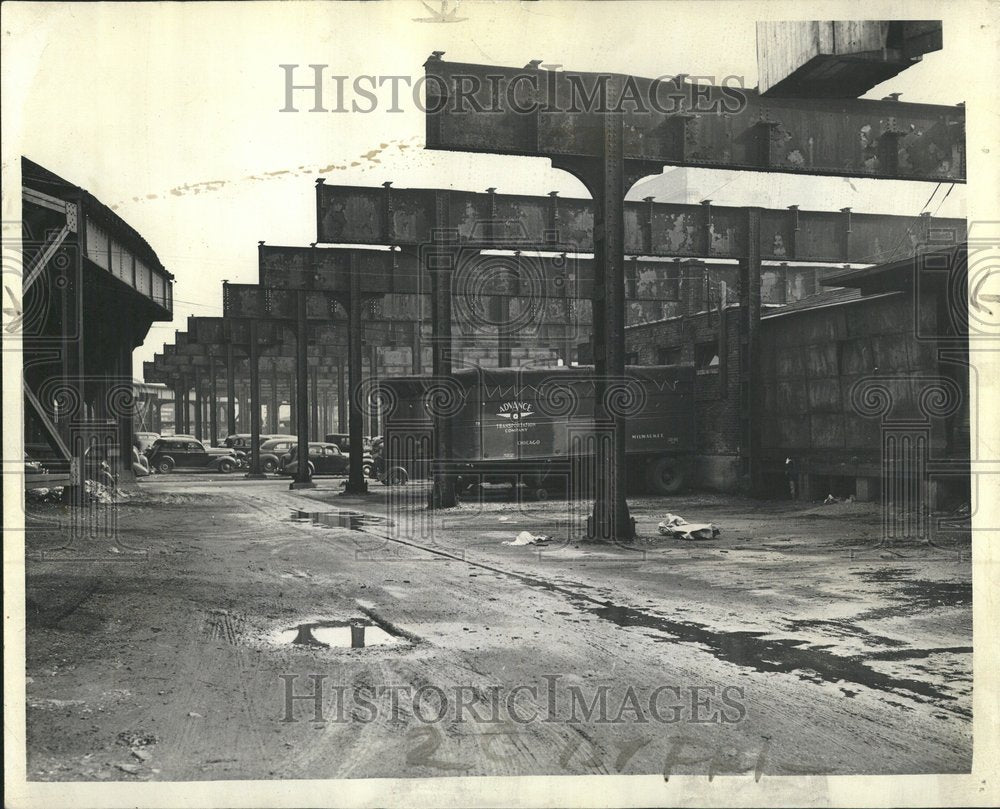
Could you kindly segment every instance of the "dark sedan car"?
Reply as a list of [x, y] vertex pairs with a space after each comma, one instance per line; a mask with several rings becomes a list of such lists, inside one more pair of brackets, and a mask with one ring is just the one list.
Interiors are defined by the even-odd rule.
[[259, 454], [261, 467], [264, 472], [272, 473], [278, 471], [281, 465], [280, 459], [287, 454], [296, 443], [295, 437], [281, 437], [264, 441], [260, 446]]
[[[348, 473], [349, 456], [343, 453], [335, 444], [330, 443], [310, 442], [309, 447], [309, 464], [311, 475], [344, 475]], [[284, 475], [294, 475], [298, 470], [297, 451], [297, 446], [293, 445], [288, 454], [288, 459], [280, 472]]]
[[175, 469], [203, 469], [228, 473], [237, 469], [237, 457], [232, 449], [206, 447], [202, 442], [188, 438], [169, 437], [157, 440], [150, 449], [148, 455], [151, 468], [161, 473], [171, 472]]

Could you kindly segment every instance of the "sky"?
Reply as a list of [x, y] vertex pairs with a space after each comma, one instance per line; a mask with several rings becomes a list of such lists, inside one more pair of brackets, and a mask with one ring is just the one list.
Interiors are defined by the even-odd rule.
[[[388, 86], [379, 91], [379, 108], [372, 112], [308, 112], [311, 93], [296, 94], [297, 113], [284, 112], [284, 64], [298, 65], [296, 81], [310, 79], [309, 64], [324, 64], [327, 75], [348, 75], [346, 105], [359, 98], [350, 93], [350, 83], [361, 74], [419, 77], [431, 51], [445, 51], [445, 60], [520, 67], [535, 58], [571, 70], [660, 75], [742, 76], [746, 87], [757, 85], [754, 17], [739, 13], [742, 3], [656, 3], [466, 2], [458, 6], [455, 23], [416, 22], [431, 16], [423, 3], [276, 3], [4, 4], [4, 161], [22, 153], [99, 197], [145, 237], [175, 278], [173, 324], [156, 324], [134, 358], [137, 371], [193, 315], [221, 315], [221, 281], [256, 282], [256, 243], [307, 245], [315, 239], [314, 179], [323, 175], [330, 183], [454, 188], [481, 191], [492, 185], [503, 193], [586, 195], [580, 183], [542, 159], [425, 151], [423, 115], [403, 88], [398, 112], [392, 112]], [[701, 170], [697, 184], [718, 204], [853, 210], [915, 215], [925, 209], [943, 216], [965, 216], [965, 187], [905, 182], [798, 177]], [[899, 91], [904, 101], [952, 104], [962, 101], [966, 68], [946, 22], [944, 48], [867, 95], [876, 98]], [[776, 5], [764, 6], [773, 17], [818, 16], [824, 4]], [[919, 5], [907, 3], [896, 16], [918, 16]], [[327, 84], [327, 107], [333, 107], [332, 85]]]

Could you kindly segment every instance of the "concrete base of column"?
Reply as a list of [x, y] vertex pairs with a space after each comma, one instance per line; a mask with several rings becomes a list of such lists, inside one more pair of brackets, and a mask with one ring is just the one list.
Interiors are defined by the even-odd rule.
[[344, 494], [367, 494], [369, 490], [366, 482], [357, 487], [352, 486], [349, 481], [344, 488]]
[[267, 475], [263, 473], [256, 473], [250, 472], [245, 475], [245, 479], [254, 480], [264, 480], [269, 479]]
[[316, 484], [310, 480], [308, 481], [293, 481], [289, 486], [289, 490], [308, 489], [316, 488]]

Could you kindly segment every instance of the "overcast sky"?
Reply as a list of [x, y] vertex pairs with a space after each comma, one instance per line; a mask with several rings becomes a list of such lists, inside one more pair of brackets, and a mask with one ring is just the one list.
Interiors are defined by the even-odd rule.
[[[346, 105], [356, 98], [348, 85], [359, 74], [418, 76], [430, 51], [445, 51], [445, 60], [520, 66], [535, 58], [573, 70], [659, 75], [743, 76], [747, 87], [756, 86], [756, 43], [753, 19], [739, 17], [737, 3], [475, 3], [465, 0], [456, 13], [467, 20], [449, 24], [413, 21], [431, 16], [422, 3], [352, 4], [187, 3], [4, 5], [5, 70], [15, 55], [28, 80], [19, 87], [4, 86], [5, 141], [23, 144], [21, 152], [107, 202], [148, 240], [166, 267], [176, 275], [174, 324], [155, 324], [145, 345], [135, 353], [136, 372], [191, 314], [221, 315], [221, 281], [255, 282], [257, 241], [305, 245], [315, 240], [314, 180], [324, 175], [330, 183], [438, 187], [480, 190], [492, 185], [502, 192], [586, 196], [578, 182], [539, 159], [423, 151], [424, 117], [404, 88], [398, 112], [388, 112], [391, 100], [388, 85], [379, 94], [380, 109], [369, 113], [309, 113], [309, 93], [296, 94], [301, 113], [284, 113], [284, 64], [299, 64], [298, 79], [310, 79], [309, 64], [328, 64], [327, 75], [348, 75]], [[946, 216], [965, 216], [965, 188], [922, 183], [884, 182], [706, 171], [698, 182], [717, 203], [831, 209], [851, 205], [856, 210], [915, 215], [924, 209]], [[946, 23], [945, 48], [869, 94], [876, 99], [893, 90], [905, 101], [953, 104], [964, 100], [961, 59]], [[333, 107], [331, 83], [326, 101]]]

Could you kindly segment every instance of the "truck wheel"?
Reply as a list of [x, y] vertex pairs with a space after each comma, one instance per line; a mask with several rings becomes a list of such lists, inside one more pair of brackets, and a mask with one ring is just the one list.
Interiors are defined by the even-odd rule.
[[676, 459], [665, 457], [655, 461], [648, 467], [648, 480], [651, 491], [655, 494], [662, 495], [671, 495], [679, 493], [683, 488], [685, 481], [685, 475]]
[[262, 468], [264, 472], [269, 473], [274, 473], [277, 469], [277, 463], [276, 459], [272, 458], [267, 458], [261, 462]]
[[536, 500], [541, 501], [547, 500], [549, 496], [547, 489], [539, 485], [534, 491], [534, 495]]
[[156, 467], [157, 471], [161, 473], [169, 473], [173, 471], [175, 464], [172, 458], [164, 457], [159, 460]]
[[374, 466], [370, 463], [364, 463], [363, 466], [363, 473], [365, 478], [374, 478]]
[[409, 479], [407, 473], [402, 467], [395, 467], [388, 473], [387, 480], [389, 485], [405, 485]]

